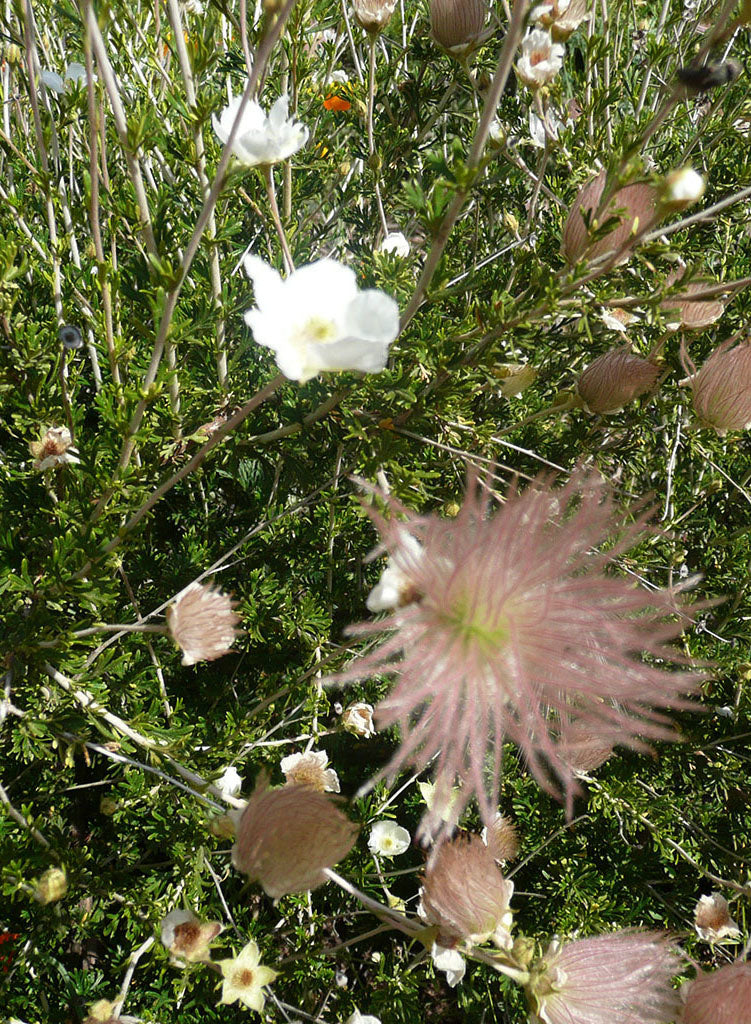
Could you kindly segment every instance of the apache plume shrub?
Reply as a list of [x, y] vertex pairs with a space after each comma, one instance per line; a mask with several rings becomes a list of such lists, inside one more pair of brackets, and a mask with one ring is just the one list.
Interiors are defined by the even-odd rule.
[[[408, 531], [423, 543], [422, 558], [402, 562], [421, 598], [379, 622], [353, 627], [360, 635], [390, 631], [379, 647], [338, 678], [345, 680], [387, 672], [396, 676], [395, 686], [375, 710], [379, 726], [400, 725], [402, 742], [387, 770], [393, 772], [408, 764], [422, 770], [434, 761], [437, 788], [448, 793], [457, 778], [463, 779], [458, 811], [475, 795], [486, 825], [496, 814], [503, 740], [517, 742], [539, 784], [551, 791], [563, 790], [570, 801], [576, 788], [568, 748], [584, 731], [603, 743], [645, 749], [643, 738], [671, 738], [674, 734], [662, 709], [688, 705], [681, 695], [694, 687], [695, 676], [658, 669], [638, 658], [639, 650], [663, 661], [678, 660], [667, 643], [680, 632], [674, 596], [664, 591], [648, 592], [607, 571], [614, 559], [638, 540], [644, 528], [644, 515], [624, 528], [603, 483], [577, 474], [557, 491], [540, 480], [522, 492], [512, 489], [496, 513], [488, 512], [478, 480], [470, 477], [466, 499], [455, 520], [416, 516], [392, 501], [392, 511], [410, 517], [407, 522], [375, 517], [390, 557], [395, 557]], [[605, 552], [594, 550], [615, 534], [617, 542]]]

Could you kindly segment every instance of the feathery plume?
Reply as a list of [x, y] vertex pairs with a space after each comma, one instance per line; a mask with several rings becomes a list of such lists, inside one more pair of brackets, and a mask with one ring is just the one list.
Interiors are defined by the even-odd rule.
[[[606, 172], [602, 171], [581, 189], [570, 210], [563, 231], [561, 251], [567, 263], [572, 265], [585, 255], [591, 261], [609, 252], [619, 251], [624, 248], [632, 236], [649, 229], [657, 220], [658, 193], [654, 187], [645, 183], [637, 183], [626, 186], [616, 191], [603, 211], [595, 218], [601, 202], [606, 182]], [[589, 231], [615, 217], [620, 223], [598, 240], [590, 243]], [[619, 258], [624, 259], [629, 254], [625, 250]], [[584, 213], [590, 219], [588, 228]]]
[[694, 411], [703, 425], [714, 428], [721, 436], [729, 430], [743, 430], [751, 426], [751, 338], [734, 345], [732, 337], [719, 345], [698, 371], [689, 358], [685, 346], [681, 347], [681, 356], [684, 367], [692, 375], [689, 380]]
[[688, 985], [683, 1012], [680, 1018], [681, 1024], [751, 1024], [751, 962], [735, 962], [710, 973], [702, 973]]
[[660, 376], [660, 368], [650, 361], [634, 354], [627, 346], [606, 352], [593, 361], [582, 373], [577, 384], [577, 389], [587, 411], [593, 414], [607, 415], [619, 412], [625, 405], [654, 389]]
[[218, 588], [193, 583], [168, 607], [166, 615], [168, 628], [171, 636], [183, 653], [182, 665], [192, 665], [200, 661], [213, 661], [227, 653], [234, 642], [238, 631], [236, 627], [239, 617], [234, 610], [236, 602]]

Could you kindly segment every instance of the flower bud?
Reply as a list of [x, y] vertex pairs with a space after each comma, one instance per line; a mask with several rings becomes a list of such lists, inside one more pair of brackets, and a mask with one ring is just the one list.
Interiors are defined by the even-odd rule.
[[593, 361], [579, 378], [577, 389], [587, 411], [593, 414], [608, 415], [620, 411], [625, 405], [654, 388], [660, 375], [660, 368], [653, 363], [634, 354], [627, 347], [608, 351]]
[[384, 30], [393, 14], [396, 6], [396, 0], [353, 0], [353, 13], [358, 24], [366, 31], [374, 35], [378, 34]]
[[37, 883], [34, 893], [34, 899], [41, 904], [46, 905], [59, 900], [67, 893], [68, 884], [65, 870], [57, 867], [52, 867], [43, 873]]
[[487, 0], [430, 0], [431, 35], [439, 45], [449, 51], [458, 53], [470, 50], [480, 41], [488, 12]]
[[488, 826], [483, 828], [481, 837], [487, 846], [495, 861], [501, 863], [515, 859], [519, 850], [519, 841], [515, 822], [510, 818], [498, 813]]
[[[572, 206], [564, 226], [562, 242], [562, 255], [568, 264], [575, 264], [584, 254], [591, 260], [610, 252], [623, 250], [631, 237], [650, 228], [657, 221], [657, 190], [647, 183], [637, 183], [623, 187], [612, 196], [605, 210], [598, 212], [606, 181], [606, 171], [602, 172], [582, 188]], [[589, 232], [614, 217], [621, 222], [603, 237], [590, 244]], [[583, 215], [587, 215], [589, 229]], [[625, 251], [621, 258], [627, 257]]]
[[[733, 346], [732, 338], [717, 347], [698, 372], [694, 372], [689, 381], [692, 391], [692, 399], [694, 410], [702, 425], [714, 428], [721, 436], [729, 430], [742, 430], [751, 426], [751, 338]], [[684, 366], [691, 370], [696, 370], [688, 359], [684, 348], [682, 355]]]
[[704, 193], [706, 186], [704, 178], [697, 172], [688, 166], [672, 172], [666, 177], [661, 198], [664, 206], [671, 210], [679, 211], [698, 201]]

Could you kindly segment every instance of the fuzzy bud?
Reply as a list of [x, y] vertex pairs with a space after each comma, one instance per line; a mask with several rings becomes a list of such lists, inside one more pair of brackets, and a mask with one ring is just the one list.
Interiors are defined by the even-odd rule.
[[495, 861], [501, 863], [513, 860], [517, 857], [519, 849], [519, 840], [516, 826], [513, 820], [499, 813], [482, 832], [482, 837]]
[[394, 12], [396, 5], [396, 0], [353, 0], [353, 13], [358, 24], [366, 31], [374, 35], [381, 33], [386, 27]]
[[686, 1000], [680, 1024], [751, 1024], [751, 962], [735, 962], [710, 973], [702, 973], [687, 986]]
[[[581, 189], [571, 208], [564, 227], [562, 242], [562, 254], [567, 263], [573, 265], [585, 254], [590, 261], [610, 252], [624, 250], [621, 259], [627, 256], [627, 243], [631, 237], [650, 228], [657, 221], [657, 190], [647, 183], [635, 183], [619, 189], [611, 198], [606, 209], [598, 212], [605, 186], [606, 174], [604, 170]], [[621, 222], [603, 237], [590, 244], [589, 232], [614, 217]], [[589, 231], [585, 220], [585, 213], [589, 222]]]
[[[681, 330], [701, 330], [716, 322], [724, 313], [725, 305], [721, 298], [697, 299], [692, 298], [717, 283], [710, 280], [693, 280], [682, 293], [663, 300], [660, 307], [669, 317], [669, 329]], [[683, 275], [684, 267], [667, 276], [665, 287], [673, 286]]]
[[168, 607], [166, 616], [170, 635], [183, 652], [182, 665], [192, 665], [200, 661], [211, 661], [219, 658], [228, 652], [236, 637], [239, 617], [234, 610], [236, 602], [218, 588], [193, 583]]
[[459, 53], [472, 49], [481, 39], [488, 11], [487, 0], [430, 0], [431, 31], [434, 39], [442, 47], [450, 52]]
[[733, 339], [729, 339], [716, 348], [697, 373], [689, 361], [684, 348], [682, 354], [684, 365], [694, 375], [689, 378], [694, 410], [702, 425], [714, 428], [721, 436], [729, 430], [742, 430], [751, 426], [751, 338], [733, 346]]
[[627, 347], [608, 351], [593, 361], [581, 375], [577, 384], [578, 391], [587, 411], [593, 414], [606, 415], [616, 413], [633, 400], [655, 388], [661, 370], [653, 363], [630, 352]]
[[37, 883], [34, 893], [34, 899], [43, 905], [58, 901], [66, 894], [68, 887], [67, 876], [65, 870], [57, 867], [52, 867], [43, 873]]

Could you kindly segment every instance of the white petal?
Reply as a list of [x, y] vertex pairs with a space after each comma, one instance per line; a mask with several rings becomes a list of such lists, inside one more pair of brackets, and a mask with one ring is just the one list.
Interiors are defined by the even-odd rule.
[[78, 62], [73, 62], [68, 65], [65, 76], [66, 81], [86, 83], [86, 70], [84, 66]]
[[463, 979], [466, 969], [466, 962], [459, 952], [453, 949], [447, 949], [435, 943], [433, 946], [432, 955], [434, 966], [446, 974], [447, 982], [452, 988], [457, 986]]
[[359, 293], [351, 302], [346, 313], [346, 330], [354, 337], [384, 342], [388, 346], [395, 339], [399, 331], [399, 309], [395, 300], [380, 290], [371, 289]]
[[45, 70], [41, 72], [41, 81], [45, 86], [58, 94], [62, 94], [64, 91], [64, 83], [63, 79], [58, 73]]
[[287, 93], [281, 95], [272, 106], [269, 112], [268, 119], [269, 123], [273, 129], [278, 130], [287, 122], [289, 103]]
[[246, 272], [253, 283], [256, 303], [256, 307], [263, 312], [275, 306], [284, 302], [284, 283], [279, 272], [263, 260], [255, 255], [247, 254], [243, 262]]

